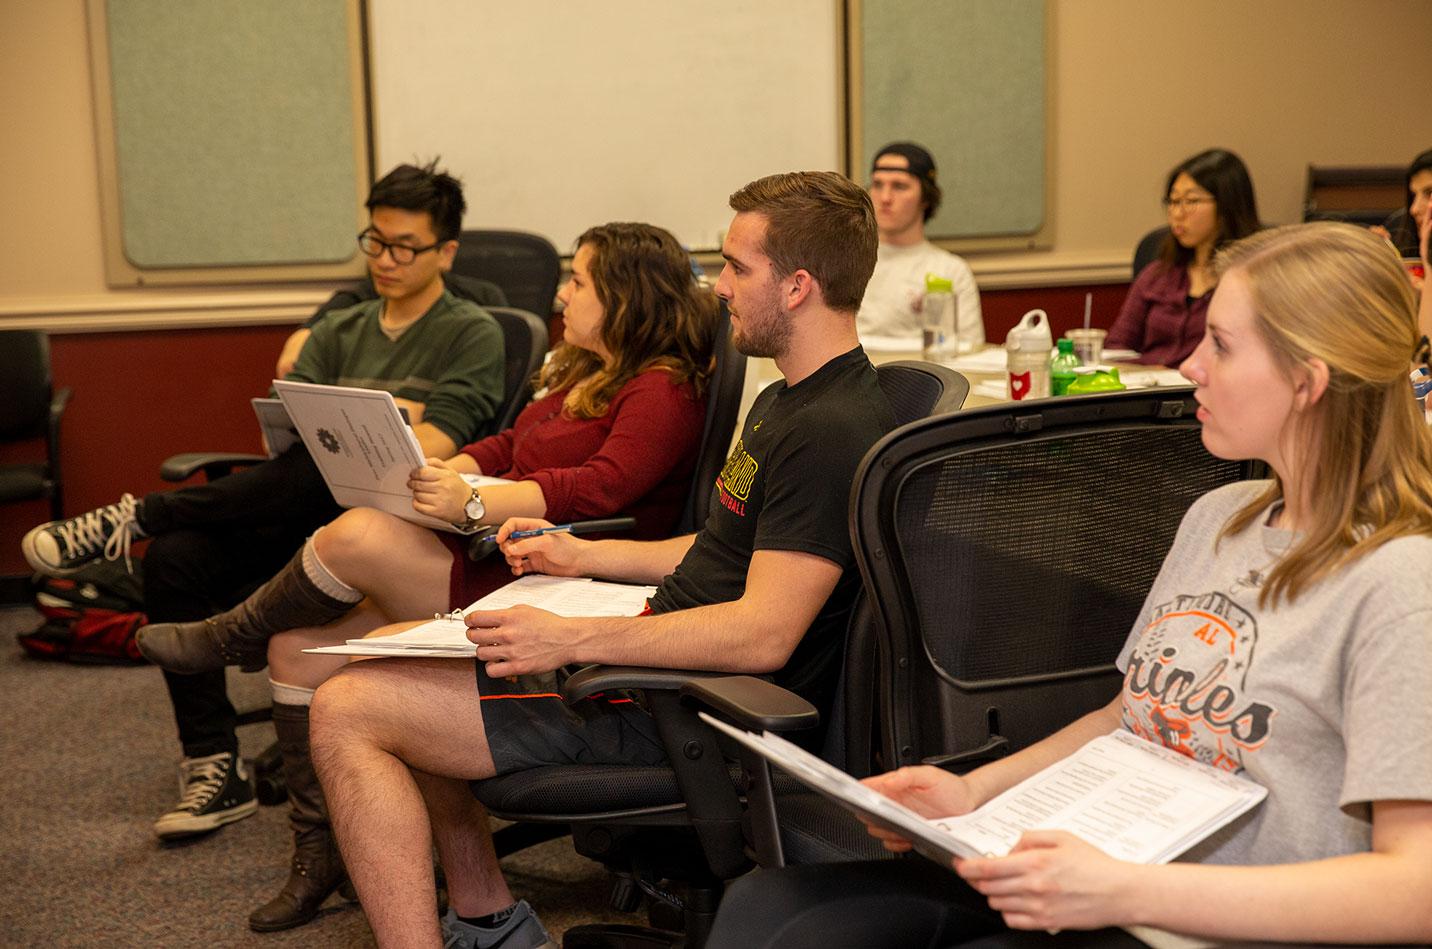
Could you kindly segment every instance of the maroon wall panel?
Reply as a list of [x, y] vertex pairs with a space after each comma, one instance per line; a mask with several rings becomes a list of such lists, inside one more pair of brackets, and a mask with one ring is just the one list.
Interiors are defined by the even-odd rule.
[[[63, 426], [62, 449], [67, 515], [113, 502], [123, 491], [139, 495], [168, 486], [157, 477], [160, 463], [172, 453], [207, 450], [259, 451], [259, 438], [249, 399], [267, 394], [276, 356], [291, 327], [273, 326], [164, 331], [59, 335], [50, 337], [56, 384], [74, 390]], [[1094, 325], [1108, 327], [1126, 294], [1127, 284], [987, 291], [980, 294], [988, 342], [1001, 345], [1009, 329], [1030, 308], [1046, 309], [1056, 336], [1082, 323], [1085, 291], [1093, 292]], [[0, 575], [26, 572], [18, 543], [26, 530], [49, 517], [45, 503], [0, 506]], [[41, 455], [41, 444], [0, 447], [0, 462]], [[554, 320], [554, 341], [560, 338], [560, 321]]]
[[[258, 428], [248, 399], [267, 394], [277, 354], [293, 327], [272, 326], [195, 330], [58, 335], [50, 337], [55, 385], [73, 389], [61, 432], [66, 513], [71, 514], [112, 502], [123, 492], [140, 494], [166, 486], [158, 477], [159, 463], [175, 452], [209, 450], [259, 451]], [[0, 574], [18, 574], [27, 570], [19, 551], [19, 540], [28, 528], [48, 517], [47, 503], [0, 506]], [[0, 461], [42, 455], [43, 447], [38, 445], [0, 447]]]

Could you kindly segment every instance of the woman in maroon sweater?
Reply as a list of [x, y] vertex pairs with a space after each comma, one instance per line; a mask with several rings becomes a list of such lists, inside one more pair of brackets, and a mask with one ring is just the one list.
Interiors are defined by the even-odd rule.
[[1163, 199], [1170, 227], [1157, 259], [1137, 274], [1119, 315], [1107, 334], [1106, 349], [1135, 349], [1142, 364], [1176, 367], [1193, 351], [1203, 337], [1207, 310], [1214, 283], [1209, 263], [1216, 248], [1260, 229], [1252, 183], [1245, 165], [1237, 155], [1224, 149], [1209, 149], [1179, 164], [1168, 174]]
[[[513, 516], [543, 517], [555, 522], [628, 514], [637, 520], [635, 536], [649, 539], [671, 535], [687, 497], [705, 418], [706, 391], [718, 314], [716, 298], [695, 283], [685, 251], [668, 231], [642, 224], [610, 224], [590, 229], [579, 238], [570, 279], [558, 296], [565, 303], [563, 340], [538, 376], [538, 395], [511, 429], [473, 444], [448, 460], [430, 459], [410, 477], [416, 511], [459, 525], [498, 524]], [[500, 556], [470, 562], [464, 536], [440, 533], [371, 508], [351, 509], [315, 533], [290, 565], [233, 611], [167, 633], [184, 672], [235, 664], [261, 669], [266, 653], [274, 692], [274, 719], [290, 794], [296, 846], [290, 878], [278, 895], [251, 915], [250, 927], [267, 931], [304, 924], [345, 878], [308, 753], [308, 704], [315, 688], [344, 662], [341, 657], [303, 654], [300, 649], [354, 639], [390, 622], [430, 616], [467, 603], [512, 579]], [[497, 476], [512, 482], [471, 487], [462, 474]]]

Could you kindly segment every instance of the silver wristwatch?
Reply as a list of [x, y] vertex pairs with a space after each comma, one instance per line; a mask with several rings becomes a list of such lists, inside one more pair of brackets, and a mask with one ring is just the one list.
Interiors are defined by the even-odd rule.
[[464, 530], [470, 531], [476, 528], [482, 521], [485, 515], [485, 505], [476, 487], [471, 490], [470, 498], [466, 502], [463, 509], [467, 519], [462, 526]]

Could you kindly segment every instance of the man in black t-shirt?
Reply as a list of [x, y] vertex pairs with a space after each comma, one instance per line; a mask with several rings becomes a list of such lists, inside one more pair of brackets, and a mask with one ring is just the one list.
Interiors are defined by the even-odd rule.
[[665, 757], [651, 717], [629, 703], [581, 702], [569, 708], [556, 696], [550, 676], [568, 664], [604, 663], [769, 674], [823, 708], [829, 704], [845, 621], [858, 583], [847, 528], [847, 501], [856, 466], [869, 448], [894, 420], [857, 338], [854, 318], [875, 263], [877, 236], [872, 204], [862, 188], [834, 173], [795, 173], [759, 179], [732, 195], [733, 219], [722, 249], [726, 264], [715, 291], [729, 305], [734, 343], [745, 354], [772, 358], [785, 379], [760, 394], [716, 483], [712, 516], [699, 534], [655, 542], [585, 541], [562, 533], [509, 542], [509, 532], [546, 525], [541, 520], [513, 519], [502, 527], [503, 553], [516, 572], [601, 577], [660, 585], [642, 617], [565, 618], [530, 606], [469, 614], [470, 637], [477, 645], [477, 671], [451, 660], [354, 663], [319, 689], [312, 710], [312, 744], [345, 858], [378, 942], [439, 943], [429, 853], [435, 840], [447, 874], [450, 907], [442, 928], [458, 944], [546, 945], [546, 934], [526, 903], [514, 903], [495, 861], [485, 814], [468, 791], [466, 781], [544, 764], [576, 762], [656, 764]]

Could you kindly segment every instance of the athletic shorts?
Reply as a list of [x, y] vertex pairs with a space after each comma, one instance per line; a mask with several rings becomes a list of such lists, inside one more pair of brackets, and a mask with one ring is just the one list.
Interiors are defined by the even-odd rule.
[[653, 766], [668, 762], [653, 718], [638, 704], [623, 694], [581, 700], [569, 706], [561, 700], [560, 688], [567, 675], [564, 671], [494, 680], [486, 674], [484, 662], [475, 662], [476, 681], [486, 735], [497, 775], [547, 765], [600, 764]]

